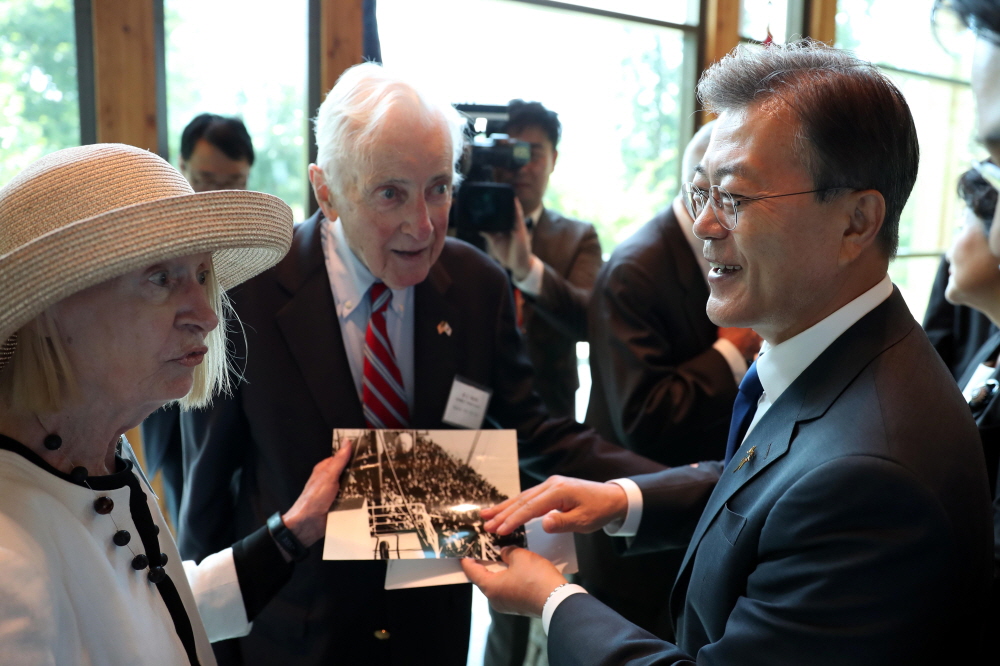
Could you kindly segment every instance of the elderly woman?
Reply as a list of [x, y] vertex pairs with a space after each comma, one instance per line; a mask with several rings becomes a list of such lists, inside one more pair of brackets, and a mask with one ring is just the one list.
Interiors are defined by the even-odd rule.
[[181, 562], [152, 491], [122, 434], [163, 404], [178, 399], [184, 408], [207, 404], [215, 391], [226, 390], [229, 376], [223, 342], [224, 291], [275, 264], [290, 247], [292, 211], [277, 198], [260, 193], [228, 191], [196, 194], [178, 172], [152, 153], [122, 145], [93, 145], [56, 152], [34, 163], [0, 191], [0, 571], [0, 662], [24, 664], [215, 664], [209, 641], [246, 634], [249, 622], [291, 574], [292, 562], [321, 537], [348, 448], [318, 464], [295, 504], [266, 527], [198, 564]]

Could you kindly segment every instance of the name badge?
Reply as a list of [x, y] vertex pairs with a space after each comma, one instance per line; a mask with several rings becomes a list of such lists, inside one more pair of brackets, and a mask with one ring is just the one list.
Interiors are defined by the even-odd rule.
[[484, 421], [492, 391], [461, 377], [455, 376], [442, 421], [447, 424], [460, 428], [479, 430]]

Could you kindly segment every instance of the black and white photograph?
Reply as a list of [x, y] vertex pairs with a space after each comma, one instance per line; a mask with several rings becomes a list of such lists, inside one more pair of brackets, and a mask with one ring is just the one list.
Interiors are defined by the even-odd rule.
[[340, 493], [329, 517], [328, 534], [335, 534], [335, 543], [327, 543], [323, 553], [326, 559], [432, 559], [468, 557], [499, 562], [501, 549], [507, 545], [526, 546], [524, 528], [502, 538], [485, 530], [478, 511], [520, 493], [516, 433], [510, 430], [376, 430], [339, 429], [334, 431], [334, 450], [347, 441], [353, 445], [352, 459], [342, 478]]

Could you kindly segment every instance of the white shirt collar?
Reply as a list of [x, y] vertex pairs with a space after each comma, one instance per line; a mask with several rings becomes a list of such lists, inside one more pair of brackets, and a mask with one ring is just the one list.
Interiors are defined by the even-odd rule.
[[527, 214], [526, 219], [531, 219], [533, 228], [537, 226], [544, 209], [544, 205], [540, 204], [536, 209]]
[[781, 395], [813, 361], [850, 327], [892, 295], [893, 289], [891, 280], [887, 274], [878, 284], [816, 324], [795, 336], [773, 347], [764, 342], [757, 363], [757, 371], [768, 402], [772, 405]]
[[[346, 317], [357, 308], [358, 304], [365, 298], [370, 288], [377, 280], [350, 247], [345, 236], [342, 223], [339, 218], [332, 223], [325, 217], [320, 224], [325, 226], [333, 241], [333, 249], [339, 261], [331, 263], [328, 267], [335, 287], [333, 291], [338, 316]], [[391, 309], [402, 315], [405, 307], [407, 288], [399, 290], [393, 289]]]

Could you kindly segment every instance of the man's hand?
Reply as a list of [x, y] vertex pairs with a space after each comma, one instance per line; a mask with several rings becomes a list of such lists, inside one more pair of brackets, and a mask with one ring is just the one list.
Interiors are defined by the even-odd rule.
[[524, 549], [508, 546], [501, 553], [502, 560], [509, 566], [506, 571], [492, 572], [479, 562], [468, 558], [461, 559], [461, 566], [471, 581], [478, 586], [496, 611], [509, 614], [540, 617], [546, 600], [555, 588], [568, 582], [551, 563], [540, 555]]
[[743, 357], [748, 363], [753, 361], [758, 353], [763, 342], [762, 338], [749, 328], [724, 327], [718, 329], [718, 338], [728, 340], [739, 350]]
[[352, 447], [349, 442], [344, 441], [334, 455], [319, 462], [314, 468], [302, 492], [289, 511], [281, 517], [285, 525], [307, 549], [325, 535], [327, 514], [338, 493], [340, 476], [350, 460]]
[[515, 221], [513, 229], [509, 232], [481, 232], [486, 242], [488, 253], [510, 272], [516, 281], [522, 281], [528, 276], [532, 263], [531, 245], [524, 219], [524, 215], [519, 201], [515, 198]]
[[587, 533], [593, 532], [616, 520], [624, 520], [628, 506], [627, 496], [621, 485], [610, 483], [600, 483], [559, 476], [552, 476], [542, 483], [498, 505], [481, 510], [481, 517], [486, 520], [485, 529], [501, 535], [510, 534], [513, 530], [534, 518], [541, 516], [543, 529], [550, 533], [572, 532]]

